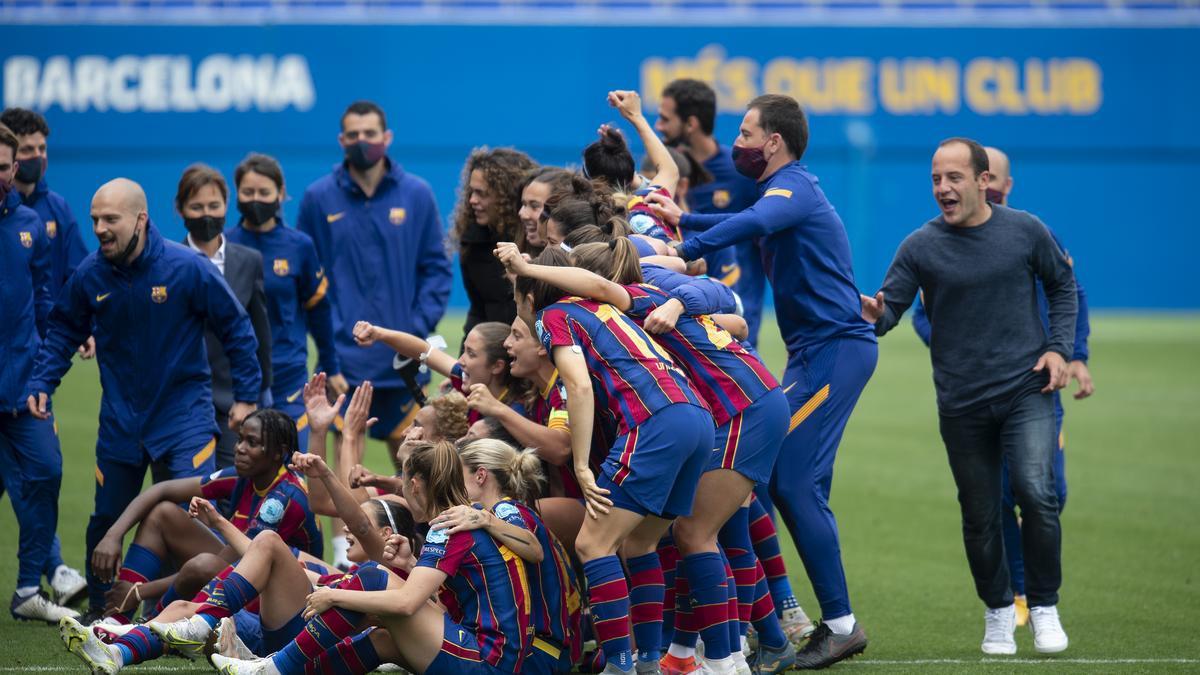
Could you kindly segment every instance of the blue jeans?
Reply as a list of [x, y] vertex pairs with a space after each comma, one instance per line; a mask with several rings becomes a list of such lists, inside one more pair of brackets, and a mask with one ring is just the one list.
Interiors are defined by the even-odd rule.
[[1002, 502], [1001, 477], [1003, 466], [1007, 465], [1014, 497], [1022, 515], [1021, 537], [1026, 569], [1026, 592], [1030, 607], [1056, 605], [1061, 581], [1061, 533], [1058, 497], [1053, 466], [1055, 418], [1052, 395], [1031, 391], [1008, 401], [990, 404], [958, 416], [939, 415], [940, 429], [957, 489], [962, 515], [964, 545], [978, 595], [989, 608], [1005, 607], [1014, 602], [1002, 531]]

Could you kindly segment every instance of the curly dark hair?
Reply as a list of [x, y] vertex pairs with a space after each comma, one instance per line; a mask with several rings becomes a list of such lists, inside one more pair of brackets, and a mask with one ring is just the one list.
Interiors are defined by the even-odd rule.
[[476, 223], [475, 216], [469, 204], [470, 176], [476, 170], [481, 170], [489, 190], [493, 193], [495, 200], [494, 213], [496, 221], [486, 226], [505, 240], [524, 246], [524, 230], [519, 221], [520, 189], [528, 173], [537, 165], [527, 154], [511, 148], [490, 149], [482, 147], [473, 150], [463, 167], [460, 183], [459, 198], [453, 213], [450, 239], [454, 248], [459, 248], [459, 242], [466, 228]]
[[48, 138], [50, 134], [50, 129], [44, 117], [39, 112], [23, 108], [7, 108], [0, 115], [0, 123], [6, 126], [16, 135], [21, 136], [40, 132]]

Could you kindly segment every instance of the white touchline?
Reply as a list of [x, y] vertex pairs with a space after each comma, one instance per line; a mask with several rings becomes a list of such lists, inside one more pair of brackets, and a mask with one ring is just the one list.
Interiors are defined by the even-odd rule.
[[1025, 659], [1018, 658], [944, 659], [853, 659], [842, 662], [843, 665], [873, 666], [878, 665], [941, 665], [970, 664], [981, 665], [1004, 664], [1039, 664], [1043, 665], [1068, 664], [1187, 664], [1200, 663], [1200, 659], [1186, 658], [1119, 658], [1113, 659], [1063, 658], [1045, 657], [1047, 658]]

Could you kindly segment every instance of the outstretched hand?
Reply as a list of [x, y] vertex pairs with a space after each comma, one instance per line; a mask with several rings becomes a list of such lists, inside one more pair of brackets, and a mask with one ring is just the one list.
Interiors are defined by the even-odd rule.
[[310, 429], [320, 432], [327, 430], [332, 425], [345, 398], [345, 394], [339, 395], [335, 403], [331, 405], [328, 398], [326, 374], [318, 371], [303, 388], [303, 396]]

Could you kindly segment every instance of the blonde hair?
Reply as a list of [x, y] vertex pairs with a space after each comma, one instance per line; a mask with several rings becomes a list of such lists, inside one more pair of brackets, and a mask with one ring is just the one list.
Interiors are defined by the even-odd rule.
[[419, 477], [426, 483], [426, 501], [424, 511], [427, 518], [432, 518], [450, 507], [462, 505], [470, 506], [462, 471], [462, 463], [454, 445], [448, 441], [430, 442], [421, 441], [413, 444], [411, 453], [404, 465], [404, 473], [407, 479]]
[[504, 495], [528, 505], [533, 505], [543, 493], [546, 485], [546, 478], [542, 470], [541, 461], [534, 449], [518, 450], [509, 444], [497, 439], [485, 438], [475, 440], [467, 444], [460, 450], [459, 455], [464, 466], [472, 471], [482, 467], [487, 469], [496, 479]]
[[435, 411], [435, 427], [432, 431], [436, 435], [438, 440], [446, 439], [453, 440], [460, 438], [466, 434], [469, 427], [467, 402], [465, 397], [457, 391], [451, 391], [432, 400], [428, 403]]
[[575, 266], [585, 269], [619, 284], [628, 284], [639, 283], [643, 281], [638, 253], [631, 240], [626, 237], [617, 237], [605, 243], [589, 243], [576, 246], [571, 252], [571, 260]]

